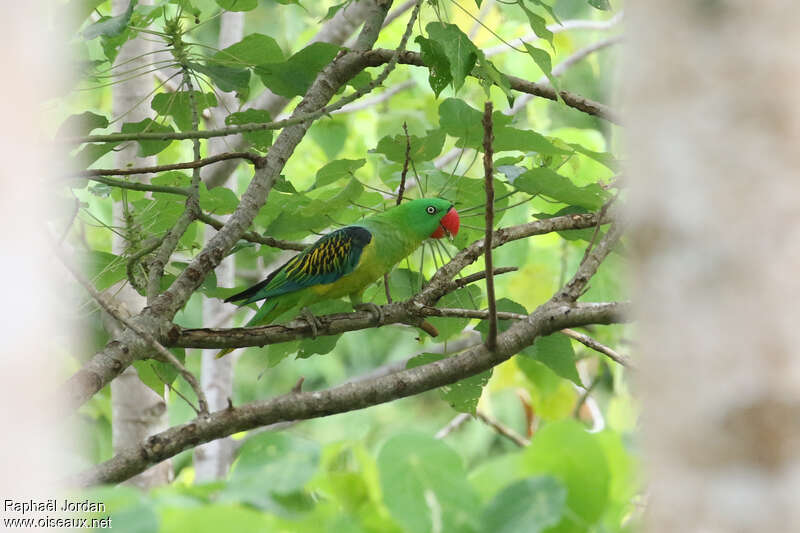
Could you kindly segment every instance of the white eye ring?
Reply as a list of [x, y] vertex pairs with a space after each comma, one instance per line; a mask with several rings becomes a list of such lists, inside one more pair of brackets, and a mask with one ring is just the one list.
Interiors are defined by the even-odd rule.
[[433, 215], [435, 212], [436, 214], [436, 208], [433, 206], [429, 206], [425, 209], [427, 213]]

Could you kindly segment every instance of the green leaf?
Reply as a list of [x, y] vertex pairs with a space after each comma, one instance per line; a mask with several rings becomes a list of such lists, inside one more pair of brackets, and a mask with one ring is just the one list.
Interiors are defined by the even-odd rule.
[[[269, 112], [265, 110], [253, 109], [246, 110], [232, 113], [226, 117], [225, 122], [228, 126], [236, 125], [253, 124], [251, 123], [261, 124], [271, 122], [271, 117]], [[242, 136], [257, 150], [264, 152], [268, 150], [272, 143], [273, 135], [273, 130], [261, 130], [242, 133]]]
[[519, 190], [533, 194], [541, 194], [561, 202], [582, 207], [591, 210], [597, 210], [604, 204], [608, 197], [608, 192], [595, 183], [582, 187], [575, 186], [567, 177], [561, 175], [546, 167], [538, 167], [529, 170], [515, 179], [514, 186]]
[[[165, 390], [165, 385], [171, 385], [179, 374], [178, 370], [171, 364], [155, 360], [136, 360], [133, 364], [141, 381], [157, 394], [164, 398]], [[185, 360], [185, 350], [181, 349], [170, 348], [169, 350], [182, 362]]]
[[410, 149], [409, 156], [411, 160], [417, 163], [434, 159], [441, 153], [445, 138], [445, 133], [440, 129], [428, 131], [425, 137], [418, 137], [411, 134], [408, 138], [403, 134], [383, 137], [379, 142], [374, 152], [384, 154], [391, 161], [402, 163], [405, 161], [405, 156], [407, 144], [410, 144]]
[[590, 5], [595, 8], [599, 10], [607, 11], [611, 10], [611, 6], [609, 0], [587, 0]]
[[323, 22], [332, 18], [336, 15], [337, 12], [348, 5], [352, 0], [347, 0], [339, 4], [336, 4], [328, 8], [328, 10], [323, 18], [318, 21]]
[[608, 501], [609, 481], [609, 470], [604, 452], [596, 437], [585, 430], [581, 424], [573, 420], [567, 419], [557, 422], [553, 422], [546, 425], [536, 433], [530, 445], [524, 452], [525, 467], [529, 472], [550, 475], [561, 481], [567, 489], [566, 507], [573, 511], [565, 514], [560, 524], [547, 532], [561, 533], [586, 531], [587, 527], [596, 522], [602, 515]]
[[126, 263], [121, 257], [111, 253], [93, 250], [88, 253], [84, 256], [83, 263], [87, 275], [99, 292], [126, 278]]
[[227, 66], [236, 67], [254, 67], [263, 63], [280, 62], [284, 60], [284, 56], [282, 51], [275, 39], [267, 35], [256, 33], [252, 33], [243, 38], [242, 40], [228, 47], [221, 50], [212, 56], [211, 60]]
[[267, 432], [250, 436], [241, 447], [227, 486], [219, 496], [220, 501], [237, 501], [268, 509], [275, 506], [275, 499], [291, 495], [301, 490], [317, 471], [320, 459], [319, 443], [285, 433]]
[[352, 176], [354, 172], [365, 165], [366, 161], [365, 159], [352, 160], [348, 159], [343, 159], [330, 162], [318, 170], [316, 174], [315, 188], [325, 186], [338, 180], [345, 177]]
[[511, 91], [510, 81], [507, 76], [497, 69], [492, 62], [487, 59], [483, 51], [478, 50], [478, 63], [476, 69], [481, 78], [487, 99], [490, 97], [490, 89], [491, 85], [495, 85], [503, 91], [511, 105], [515, 97]]
[[440, 43], [436, 41], [418, 35], [415, 40], [420, 46], [420, 52], [423, 63], [428, 67], [429, 73], [428, 81], [431, 88], [437, 98], [443, 89], [449, 85], [453, 80], [450, 63]]
[[487, 506], [483, 513], [484, 531], [490, 531], [494, 533], [537, 533], [560, 522], [564, 513], [567, 494], [567, 490], [556, 478], [546, 476], [528, 478], [515, 482], [499, 492]]
[[426, 26], [426, 30], [431, 39], [439, 44], [442, 52], [449, 62], [451, 75], [453, 80], [454, 89], [458, 91], [463, 85], [467, 75], [472, 71], [477, 59], [477, 48], [469, 39], [456, 25], [437, 22], [431, 22]]
[[532, 347], [524, 349], [522, 353], [544, 364], [560, 376], [571, 381], [577, 385], [583, 386], [577, 371], [575, 364], [575, 354], [570, 340], [564, 335], [559, 333], [555, 333], [550, 335], [537, 338]]
[[[473, 108], [460, 99], [454, 98], [447, 98], [439, 105], [439, 121], [441, 129], [448, 135], [462, 139], [463, 145], [471, 147], [482, 147], [483, 135], [484, 135], [482, 121], [483, 113]], [[498, 111], [493, 114], [493, 125], [496, 130], [510, 123], [511, 118]]]
[[325, 154], [328, 159], [334, 159], [343, 149], [348, 139], [348, 125], [346, 120], [338, 119], [327, 120], [318, 120], [313, 124], [308, 133], [313, 140], [322, 148]]
[[[139, 122], [133, 123], [128, 122], [123, 124], [121, 130], [122, 133], [139, 133], [143, 132], [154, 133], [171, 133], [174, 131], [171, 126], [159, 124], [151, 119], [147, 118]], [[140, 148], [138, 154], [140, 157], [144, 157], [157, 154], [165, 149], [173, 141], [169, 140], [138, 140]]]
[[553, 46], [553, 33], [547, 28], [547, 24], [544, 18], [541, 17], [532, 11], [524, 4], [523, 0], [518, 0], [518, 4], [525, 12], [528, 18], [531, 28], [537, 36], [548, 41], [552, 48]]
[[258, 5], [258, 0], [216, 0], [216, 3], [223, 9], [230, 11], [238, 11], [236, 12], [249, 11], [255, 9]]
[[322, 69], [333, 60], [340, 50], [338, 46], [322, 42], [316, 42], [304, 48], [292, 56], [287, 61], [267, 63], [255, 67], [254, 71], [261, 79], [265, 86], [276, 94], [289, 98], [304, 95]]
[[193, 130], [192, 123], [192, 97], [194, 100], [194, 104], [197, 108], [198, 118], [204, 109], [217, 106], [217, 99], [213, 93], [204, 93], [197, 91], [179, 91], [177, 92], [156, 94], [152, 100], [151, 107], [157, 113], [162, 116], [171, 116], [181, 131], [189, 131]]
[[[450, 385], [443, 386], [438, 389], [441, 398], [450, 404], [456, 411], [473, 414], [475, 413], [483, 388], [491, 377], [492, 371], [488, 370], [480, 374], [463, 379]], [[422, 353], [410, 359], [407, 363], [406, 368], [412, 368], [425, 365], [430, 363], [449, 358], [444, 354]]]
[[233, 213], [239, 203], [239, 199], [233, 191], [224, 187], [215, 187], [209, 190], [206, 187], [204, 183], [200, 183], [199, 200], [201, 209], [208, 212], [216, 215]]
[[114, 37], [120, 35], [126, 28], [133, 13], [137, 0], [130, 0], [127, 9], [120, 15], [112, 17], [104, 17], [99, 21], [87, 27], [82, 33], [84, 40], [91, 40], [99, 36], [110, 37]]
[[425, 434], [409, 433], [392, 436], [382, 447], [377, 458], [381, 489], [385, 503], [393, 518], [410, 533], [426, 533], [432, 531], [475, 533], [479, 532], [478, 497], [466, 480], [464, 467], [458, 454], [443, 442]]
[[203, 64], [190, 62], [189, 65], [191, 69], [207, 75], [219, 89], [224, 92], [230, 92], [235, 91], [241, 100], [246, 100], [249, 91], [250, 71], [246, 69], [231, 67], [214, 63]]
[[561, 99], [556, 79], [552, 74], [552, 69], [551, 58], [549, 53], [528, 43], [523, 43], [528, 53], [556, 90], [556, 94], [560, 102]]
[[86, 112], [69, 116], [59, 127], [55, 136], [57, 138], [75, 136], [87, 135], [95, 129], [108, 127], [109, 123], [107, 117], [87, 111]]
[[550, 5], [542, 0], [529, 0], [533, 3], [541, 7], [554, 19], [556, 23], [561, 24], [561, 22]]
[[120, 143], [116, 142], [114, 143], [91, 143], [86, 145], [77, 153], [71, 159], [73, 168], [87, 168], [100, 158], [109, 152]]

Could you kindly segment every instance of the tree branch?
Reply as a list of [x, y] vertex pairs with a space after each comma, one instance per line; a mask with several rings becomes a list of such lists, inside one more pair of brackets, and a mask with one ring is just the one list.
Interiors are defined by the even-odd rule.
[[188, 162], [173, 164], [137, 168], [115, 169], [88, 169], [71, 174], [69, 177], [74, 178], [90, 178], [99, 176], [118, 175], [134, 175], [165, 172], [174, 170], [193, 169], [201, 167], [222, 161], [233, 159], [245, 159], [257, 166], [264, 159], [257, 154], [249, 152], [228, 152], [209, 157]]
[[485, 222], [485, 236], [484, 240], [486, 249], [484, 254], [486, 275], [486, 285], [489, 314], [489, 324], [486, 345], [491, 352], [496, 348], [497, 326], [497, 314], [493, 275], [492, 245], [494, 218], [494, 195], [493, 172], [493, 127], [492, 118], [493, 106], [491, 101], [486, 101], [483, 118], [484, 138], [483, 142], [484, 156], [484, 183], [486, 203]]
[[634, 368], [629, 358], [602, 344], [588, 335], [567, 328], [561, 330], [561, 333], [577, 341], [594, 350], [607, 356], [619, 364], [628, 368]]
[[497, 337], [497, 349], [492, 353], [482, 344], [469, 349], [460, 354], [422, 366], [355, 383], [351, 383], [321, 391], [292, 393], [238, 407], [215, 412], [208, 417], [177, 426], [150, 437], [144, 442], [126, 449], [107, 461], [73, 477], [68, 483], [82, 486], [123, 481], [152, 465], [194, 446], [235, 433], [278, 422], [314, 418], [355, 410], [413, 395], [458, 381], [486, 370], [506, 360], [533, 342], [538, 336], [547, 335], [565, 327], [573, 327], [594, 323], [608, 324], [621, 320], [618, 304], [587, 303], [567, 304], [551, 300], [536, 309], [527, 319], [516, 323]]

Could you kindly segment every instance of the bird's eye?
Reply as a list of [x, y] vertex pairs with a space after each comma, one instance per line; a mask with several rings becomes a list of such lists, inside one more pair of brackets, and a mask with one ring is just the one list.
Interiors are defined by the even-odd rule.
[[433, 206], [429, 206], [425, 209], [427, 213], [432, 215], [436, 213], [436, 208]]

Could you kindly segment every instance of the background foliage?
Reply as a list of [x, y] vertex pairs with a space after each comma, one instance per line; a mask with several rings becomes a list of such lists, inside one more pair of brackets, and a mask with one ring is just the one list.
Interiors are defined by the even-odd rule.
[[[625, 531], [636, 527], [639, 480], [635, 408], [623, 368], [559, 333], [541, 339], [492, 371], [428, 393], [363, 410], [299, 423], [285, 429], [236, 435], [238, 455], [228, 479], [208, 484], [195, 484], [190, 451], [175, 458], [175, 482], [145, 494], [126, 486], [93, 488], [90, 496], [109, 503], [115, 526], [124, 531], [376, 531], [384, 532], [473, 531], [530, 532]], [[616, 193], [615, 126], [560, 103], [535, 97], [514, 114], [506, 74], [529, 80], [550, 79], [557, 87], [604, 102], [615, 59], [614, 49], [598, 50], [556, 78], [555, 67], [578, 50], [605, 37], [605, 31], [555, 29], [572, 20], [607, 20], [614, 15], [607, 2], [577, 0], [497, 2], [484, 9], [481, 2], [424, 2], [410, 41], [430, 68], [400, 65], [369, 98], [403, 87], [384, 100], [359, 110], [347, 109], [316, 121], [289, 161], [251, 229], [277, 239], [309, 242], [318, 234], [391, 206], [400, 181], [408, 137], [412, 167], [407, 197], [440, 195], [452, 200], [462, 214], [463, 230], [453, 242], [426, 246], [391, 274], [390, 291], [394, 301], [411, 297], [449, 256], [483, 235], [482, 107], [487, 97], [494, 101], [496, 226], [507, 226], [564, 213], [596, 211]], [[291, 100], [301, 96], [340, 49], [325, 43], [307, 44], [323, 20], [344, 4], [249, 0], [171, 0], [144, 6], [131, 1], [128, 11], [113, 17], [107, 1], [82, 1], [72, 43], [80, 75], [77, 85], [55, 98], [50, 110], [55, 136], [126, 132], [192, 131], [192, 110], [217, 107], [222, 92], [235, 93], [238, 107], [226, 110], [228, 125], [269, 122], [277, 117], [248, 106], [266, 88]], [[441, 336], [433, 340], [416, 328], [391, 326], [243, 350], [236, 364], [233, 403], [237, 405], [289, 391], [301, 375], [305, 390], [324, 389], [388, 365], [419, 365], [441, 358], [486, 330], [479, 320], [431, 317]], [[176, 224], [185, 207], [184, 195], [130, 190], [94, 180], [71, 179], [63, 201], [75, 204], [74, 219], [52, 221], [81, 254], [97, 290], [145, 279], [147, 265], [130, 261]], [[495, 265], [519, 268], [496, 279], [498, 310], [525, 314], [550, 297], [576, 269], [594, 230], [579, 230], [516, 241], [495, 250]], [[156, 39], [165, 51], [153, 56], [151, 69], [158, 72], [149, 101], [156, 118], [133, 123], [111, 115], [112, 76], [151, 76], [155, 73], [113, 64], [121, 46], [135, 35]], [[108, 387], [81, 409], [78, 469], [112, 457]], [[252, 167], [243, 163], [226, 187], [199, 188], [200, 210], [219, 219], [233, 212], [252, 175]], [[259, 280], [268, 267], [288, 257], [286, 251], [241, 240], [235, 258], [239, 286]], [[624, 300], [622, 247], [601, 266], [583, 301]], [[65, 371], [72, 371], [109, 340], [95, 305], [87, 299], [70, 318], [93, 333], [83, 351], [65, 358]], [[170, 284], [202, 246], [206, 225], [194, 220], [180, 240], [161, 285]], [[174, 320], [183, 327], [202, 327], [201, 300], [229, 296], [235, 289], [218, 286], [212, 274]], [[192, 399], [192, 391], [169, 365], [148, 360], [134, 363], [141, 379], [162, 395], [165, 381]], [[192, 160], [191, 141], [138, 140], [140, 155], [156, 155], [160, 165]], [[119, 141], [85, 144], [71, 154], [75, 168], [109, 168]], [[216, 48], [221, 9], [245, 11], [245, 38], [222, 51]], [[481, 309], [487, 305], [482, 281], [444, 297], [441, 307]], [[601, 326], [589, 332], [603, 344], [628, 349], [628, 326]], [[382, 31], [375, 47], [396, 48], [409, 16], [404, 14]], [[171, 426], [191, 419], [195, 412], [176, 394], [167, 392]], [[153, 186], [189, 187], [192, 171], [169, 171], [152, 177]], [[523, 447], [478, 418], [464, 420], [458, 414], [477, 412], [531, 442]], [[270, 130], [245, 133], [253, 151], [264, 153], [274, 140]], [[182, 68], [191, 73], [193, 88], [168, 89], [162, 79], [181, 80]], [[196, 350], [173, 350], [195, 374], [200, 371]], [[489, 56], [494, 47], [533, 32], [535, 39]], [[356, 76], [344, 93], [366, 86], [381, 67]], [[332, 302], [313, 308], [319, 314], [349, 310], [345, 303]], [[383, 285], [369, 288], [365, 301], [386, 303]], [[122, 233], [128, 245], [121, 255], [112, 252], [112, 235]], [[111, 207], [123, 205], [126, 227], [115, 226]], [[439, 432], [456, 417], [464, 423], [448, 432]], [[492, 86], [468, 75], [473, 71], [496, 83]], [[464, 275], [483, 269], [476, 263]], [[454, 148], [456, 158], [442, 160]]]

